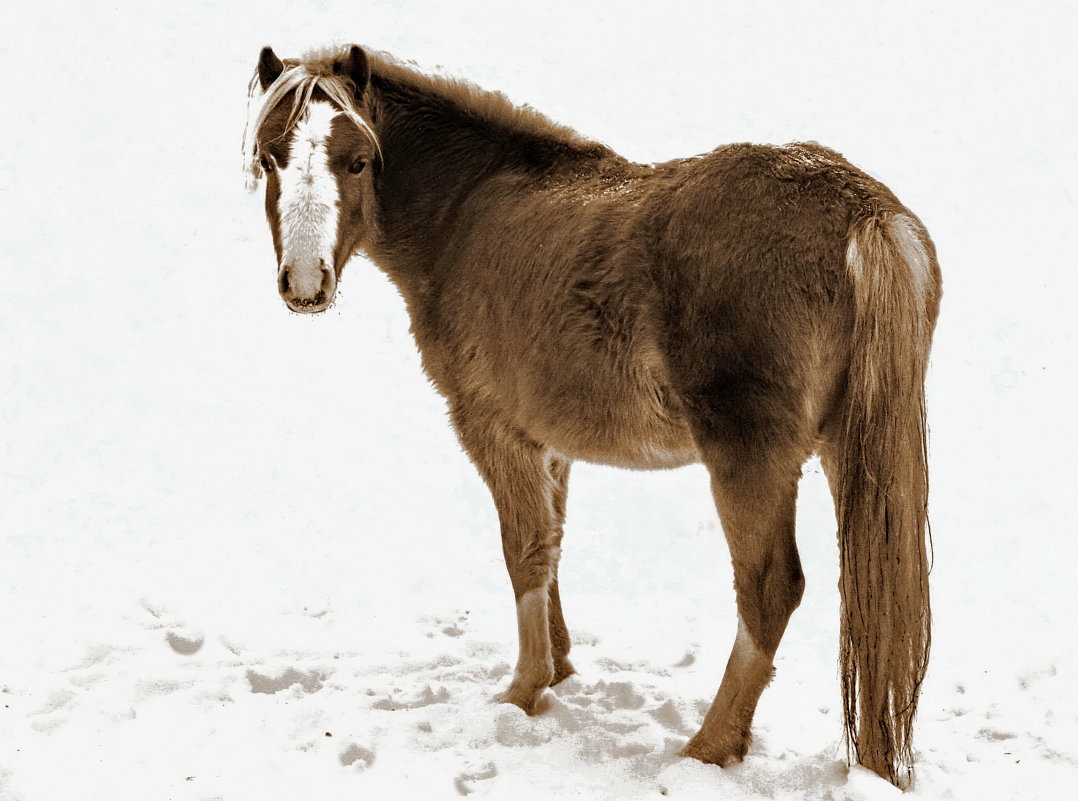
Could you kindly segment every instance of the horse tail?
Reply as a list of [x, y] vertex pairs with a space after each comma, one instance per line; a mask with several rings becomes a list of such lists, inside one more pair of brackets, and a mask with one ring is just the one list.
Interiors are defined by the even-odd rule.
[[847, 745], [858, 761], [898, 786], [907, 784], [912, 767], [911, 736], [920, 688], [926, 671], [930, 646], [929, 559], [926, 551], [928, 483], [924, 377], [939, 298], [939, 275], [932, 242], [913, 216], [878, 212], [853, 224], [848, 241], [846, 265], [853, 286], [854, 316], [847, 387], [841, 411], [841, 427], [836, 450], [838, 481], [835, 493], [841, 564], [840, 590], [842, 603], [840, 666]]

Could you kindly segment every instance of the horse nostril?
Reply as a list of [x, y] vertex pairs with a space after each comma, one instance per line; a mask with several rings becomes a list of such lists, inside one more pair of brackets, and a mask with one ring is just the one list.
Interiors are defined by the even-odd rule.
[[321, 292], [328, 293], [332, 290], [334, 279], [333, 271], [327, 268], [323, 268], [322, 273], [321, 288]]
[[289, 292], [289, 281], [288, 274], [289, 268], [286, 266], [281, 269], [278, 276], [278, 282], [279, 292], [283, 295]]

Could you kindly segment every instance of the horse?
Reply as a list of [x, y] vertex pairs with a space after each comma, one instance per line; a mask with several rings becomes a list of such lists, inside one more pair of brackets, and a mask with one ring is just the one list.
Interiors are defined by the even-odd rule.
[[278, 293], [293, 313], [320, 313], [332, 303], [346, 262], [360, 252], [388, 275], [405, 301], [424, 370], [447, 402], [452, 427], [493, 497], [518, 618], [519, 656], [509, 685], [496, 698], [536, 715], [544, 692], [575, 672], [557, 582], [570, 465], [577, 460], [635, 469], [665, 469], [703, 463], [733, 563], [738, 623], [734, 646], [714, 701], [681, 755], [724, 767], [745, 757], [757, 700], [773, 676], [775, 651], [806, 586], [795, 540], [795, 498], [803, 463], [818, 453], [834, 499], [841, 565], [840, 669], [846, 754], [901, 788], [912, 778], [912, 728], [930, 647], [925, 371], [941, 296], [940, 270], [933, 243], [921, 221], [878, 181], [819, 143], [725, 145], [703, 155], [647, 165], [631, 161], [528, 108], [463, 80], [423, 73], [386, 54], [353, 45], [282, 61], [269, 46], [261, 50], [251, 82], [244, 155], [250, 185], [265, 179], [265, 210], [276, 252]]

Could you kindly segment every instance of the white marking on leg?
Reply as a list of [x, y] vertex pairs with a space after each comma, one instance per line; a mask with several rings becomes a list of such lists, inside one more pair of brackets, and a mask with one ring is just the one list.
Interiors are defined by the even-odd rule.
[[731, 661], [738, 670], [748, 667], [761, 659], [766, 659], [763, 653], [757, 646], [739, 613], [738, 618], [738, 628], [734, 646], [731, 657]]
[[316, 101], [311, 103], [293, 132], [288, 165], [279, 171], [280, 193], [278, 203], [282, 249], [282, 265], [291, 265], [290, 283], [298, 296], [313, 297], [319, 290], [322, 282], [321, 263], [331, 268], [338, 227], [339, 187], [329, 167], [327, 144], [333, 119], [341, 113], [326, 101]]

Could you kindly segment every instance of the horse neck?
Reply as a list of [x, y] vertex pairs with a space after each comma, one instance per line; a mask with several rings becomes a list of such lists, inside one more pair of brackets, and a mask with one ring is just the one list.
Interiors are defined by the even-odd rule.
[[383, 100], [380, 104], [377, 127], [382, 157], [381, 171], [376, 182], [381, 249], [398, 259], [407, 255], [412, 260], [431, 259], [430, 245], [439, 239], [439, 227], [448, 224], [448, 211], [456, 205], [462, 193], [496, 162], [494, 156], [475, 144], [463, 153], [464, 137], [435, 119], [424, 119], [413, 109], [400, 106]]
[[[563, 163], [595, 159], [596, 153], [610, 153], [600, 145], [565, 139], [545, 130], [491, 122], [463, 107], [459, 99], [441, 96], [376, 73], [372, 78], [370, 98], [383, 161], [376, 185], [379, 220], [378, 244], [368, 250], [373, 258], [398, 283], [407, 298], [415, 287], [428, 287], [441, 251], [458, 233], [463, 200], [477, 196], [484, 181], [500, 176], [524, 181], [541, 174], [549, 175]], [[491, 203], [495, 193], [489, 193], [481, 201]]]

